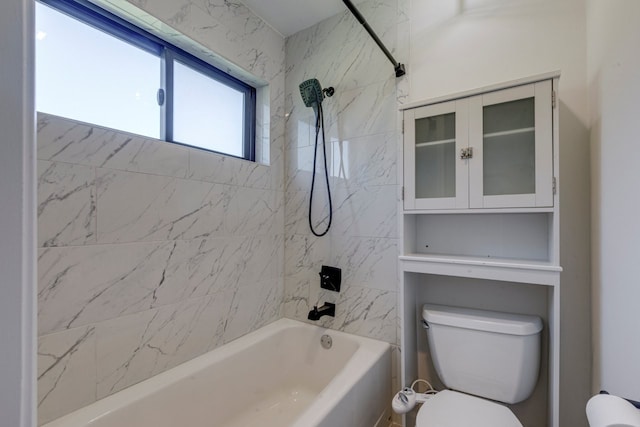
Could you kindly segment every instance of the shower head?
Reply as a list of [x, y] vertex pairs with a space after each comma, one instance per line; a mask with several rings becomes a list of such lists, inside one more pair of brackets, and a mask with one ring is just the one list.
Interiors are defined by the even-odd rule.
[[306, 107], [311, 107], [315, 104], [321, 104], [323, 97], [322, 89], [318, 80], [314, 78], [315, 79], [309, 79], [303, 82], [299, 86], [300, 92], [304, 103]]
[[317, 79], [313, 78], [314, 79], [309, 79], [303, 82], [299, 85], [301, 96], [306, 107], [310, 107], [317, 108], [319, 104], [321, 104], [324, 97], [326, 96], [331, 97], [335, 90], [331, 87], [322, 90], [320, 83]]

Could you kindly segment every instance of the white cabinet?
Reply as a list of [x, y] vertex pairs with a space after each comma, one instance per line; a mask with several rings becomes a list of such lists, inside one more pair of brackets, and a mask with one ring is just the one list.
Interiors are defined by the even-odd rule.
[[404, 210], [509, 208], [548, 208], [553, 206], [553, 155], [552, 80], [537, 82], [404, 110]]

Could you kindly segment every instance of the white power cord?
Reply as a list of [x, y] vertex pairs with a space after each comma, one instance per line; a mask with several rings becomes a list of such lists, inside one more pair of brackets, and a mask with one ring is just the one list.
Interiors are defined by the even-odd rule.
[[[430, 397], [438, 392], [428, 381], [421, 379], [417, 379], [412, 383], [411, 387], [405, 387], [395, 395], [392, 401], [392, 407], [394, 411], [399, 414], [403, 414], [412, 410], [417, 403], [425, 403]], [[414, 390], [417, 383], [425, 383], [429, 389], [423, 393], [418, 393]]]
[[411, 384], [411, 388], [415, 393], [415, 385], [418, 383], [423, 383], [427, 385], [428, 389], [424, 394], [434, 394], [438, 392], [438, 391], [434, 389], [432, 385], [426, 380], [422, 379], [417, 379]]

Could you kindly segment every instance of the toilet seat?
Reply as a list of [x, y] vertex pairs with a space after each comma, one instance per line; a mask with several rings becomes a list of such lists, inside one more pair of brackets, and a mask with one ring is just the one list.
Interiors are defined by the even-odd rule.
[[513, 413], [505, 406], [477, 397], [449, 390], [443, 390], [426, 401], [419, 410], [416, 421], [416, 427], [523, 427]]

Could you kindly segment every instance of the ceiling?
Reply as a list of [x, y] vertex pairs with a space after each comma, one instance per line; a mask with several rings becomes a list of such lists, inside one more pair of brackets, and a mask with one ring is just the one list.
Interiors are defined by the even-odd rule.
[[327, 18], [344, 11], [346, 7], [341, 0], [242, 0], [243, 3], [285, 37], [289, 36], [318, 23]]

